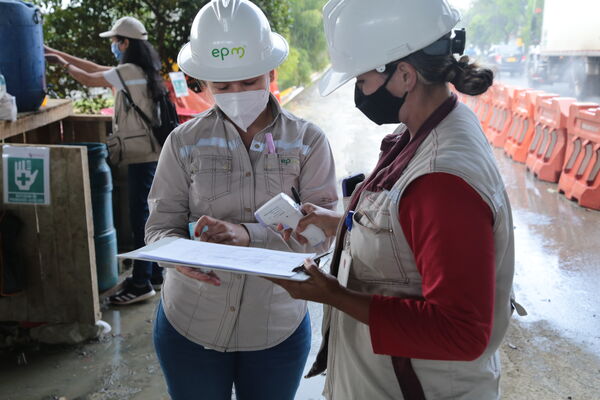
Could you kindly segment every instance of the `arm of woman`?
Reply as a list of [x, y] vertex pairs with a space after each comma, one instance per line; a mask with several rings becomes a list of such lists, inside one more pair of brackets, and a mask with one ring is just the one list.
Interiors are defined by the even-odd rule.
[[309, 259], [305, 265], [312, 278], [305, 282], [276, 281], [294, 297], [328, 304], [369, 325], [374, 353], [424, 359], [469, 361], [478, 358], [487, 346], [492, 330], [495, 288], [495, 262], [492, 212], [479, 194], [460, 178], [449, 174], [435, 173], [419, 178], [408, 187], [401, 200], [400, 220], [404, 234], [414, 254], [417, 266], [422, 276], [422, 299], [406, 299], [395, 297], [363, 294], [341, 287], [335, 278], [321, 272]]
[[103, 72], [108, 70], [113, 67], [100, 65], [88, 60], [83, 59], [58, 50], [52, 48], [48, 46], [44, 46], [45, 54], [54, 54], [61, 57], [68, 63], [73, 65], [86, 72], [90, 73]]
[[[332, 211], [337, 205], [337, 198], [335, 168], [333, 157], [327, 138], [322, 131], [312, 124], [306, 135], [312, 135], [312, 140], [305, 147], [309, 149], [309, 153], [301, 163], [301, 171], [298, 179], [299, 193], [303, 203], [311, 203]], [[322, 252], [329, 248], [333, 240], [333, 237], [328, 238], [324, 243], [316, 247], [312, 247], [307, 243], [301, 243], [293, 238], [287, 242], [278, 232], [257, 223], [244, 223], [243, 226], [247, 229], [250, 239], [250, 246], [298, 252]]]
[[145, 239], [148, 244], [167, 237], [188, 238], [189, 196], [190, 177], [186, 170], [185, 166], [178, 153], [178, 149], [182, 147], [178, 143], [177, 130], [169, 135], [162, 148], [152, 186], [148, 196], [149, 216], [146, 224]]
[[441, 173], [434, 173], [419, 178], [408, 187], [401, 201], [400, 220], [404, 234], [413, 252], [417, 267], [422, 277], [422, 299], [404, 299], [386, 296], [374, 296], [370, 304], [369, 323], [374, 353], [425, 359], [468, 361], [478, 358], [488, 345], [492, 330], [495, 292], [495, 258], [493, 224], [493, 215], [489, 206], [473, 188], [457, 176]]
[[104, 72], [87, 72], [84, 70], [69, 62], [59, 55], [55, 54], [50, 54], [46, 53], [46, 60], [50, 63], [58, 64], [64, 67], [69, 74], [76, 80], [83, 85], [89, 87], [111, 87], [111, 84], [104, 78]]
[[[145, 242], [149, 244], [167, 237], [188, 238], [189, 192], [190, 178], [181, 159], [179, 158], [178, 151], [181, 147], [177, 142], [177, 135], [173, 133], [168, 136], [162, 149], [152, 186], [148, 196], [149, 212], [145, 232]], [[187, 277], [219, 286], [221, 283], [219, 277], [213, 272], [204, 273], [196, 269], [178, 266], [177, 270]]]

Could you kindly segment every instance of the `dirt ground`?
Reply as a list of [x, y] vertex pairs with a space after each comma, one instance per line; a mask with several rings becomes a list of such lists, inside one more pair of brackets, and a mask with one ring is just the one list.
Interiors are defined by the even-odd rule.
[[[13, 351], [0, 353], [0, 400], [162, 400], [168, 398], [162, 374], [153, 350], [151, 338], [152, 321], [156, 300], [133, 307], [118, 309], [111, 308], [104, 311], [105, 319], [113, 326], [113, 332], [101, 339], [83, 345], [71, 346], [25, 346]], [[501, 350], [503, 366], [502, 390], [504, 399], [527, 400], [593, 400], [600, 399], [600, 358], [582, 344], [577, 344], [563, 337], [544, 322], [529, 323], [520, 318], [515, 319]], [[303, 380], [297, 396], [298, 400], [319, 400], [324, 378], [320, 377], [310, 380]], [[319, 342], [320, 307], [312, 303], [310, 308], [313, 321], [313, 347], [309, 364], [314, 358]]]

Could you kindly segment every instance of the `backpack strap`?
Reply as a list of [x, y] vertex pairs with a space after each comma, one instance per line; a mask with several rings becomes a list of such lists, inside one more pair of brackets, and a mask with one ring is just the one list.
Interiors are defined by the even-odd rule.
[[129, 104], [140, 116], [150, 127], [154, 127], [154, 124], [150, 118], [135, 104], [126, 84], [121, 75], [117, 67], [115, 71], [123, 87], [122, 93], [123, 92]]

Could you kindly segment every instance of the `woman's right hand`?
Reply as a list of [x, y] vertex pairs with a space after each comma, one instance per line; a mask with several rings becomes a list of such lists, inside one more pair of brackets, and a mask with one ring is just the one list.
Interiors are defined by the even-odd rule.
[[321, 228], [327, 237], [331, 237], [335, 236], [339, 222], [342, 216], [336, 212], [322, 207], [317, 206], [311, 203], [304, 203], [301, 208], [302, 211], [305, 215], [299, 222], [295, 230], [295, 232], [290, 229], [284, 230], [282, 225], [277, 228], [282, 234], [284, 240], [289, 240], [293, 232], [295, 233], [295, 237], [300, 243], [304, 244], [308, 243], [307, 239], [300, 234], [311, 224]]
[[217, 286], [221, 285], [220, 279], [214, 271], [211, 271], [207, 273], [202, 272], [195, 268], [186, 267], [182, 266], [177, 266], [176, 269], [181, 273], [186, 276], [196, 280]]

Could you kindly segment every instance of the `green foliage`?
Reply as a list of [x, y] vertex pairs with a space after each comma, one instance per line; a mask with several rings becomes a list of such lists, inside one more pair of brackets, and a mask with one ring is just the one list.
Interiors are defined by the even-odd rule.
[[[116, 61], [110, 51], [110, 41], [98, 37], [99, 33], [110, 29], [115, 20], [126, 15], [133, 16], [141, 20], [148, 30], [150, 42], [155, 46], [164, 64], [164, 72], [170, 71], [180, 49], [188, 40], [193, 19], [199, 10], [209, 0], [71, 0], [66, 7], [62, 8], [63, 0], [32, 0], [46, 12], [44, 27], [45, 43], [51, 47], [103, 65], [115, 65]], [[285, 36], [289, 34], [292, 21], [290, 0], [253, 0], [257, 5], [261, 7], [271, 22], [273, 29]], [[62, 95], [67, 95], [74, 89], [88, 94], [88, 89], [83, 87], [70, 78], [66, 78], [64, 72], [53, 68], [48, 75], [47, 80], [53, 90]]]
[[291, 11], [293, 18], [293, 22], [290, 36], [288, 37], [292, 50], [288, 59], [279, 70], [280, 87], [284, 88], [303, 85], [310, 83], [310, 77], [313, 72], [321, 70], [326, 67], [329, 61], [327, 51], [327, 46], [323, 30], [322, 17], [322, 9], [327, 0], [293, 0], [291, 7]]
[[493, 44], [508, 42], [521, 36], [525, 27], [530, 24], [530, 15], [526, 12], [530, 7], [531, 0], [475, 0], [467, 13], [465, 20], [467, 26], [468, 36], [468, 42], [482, 49], [486, 49]]
[[114, 106], [114, 99], [110, 98], [102, 97], [95, 97], [91, 98], [85, 98], [78, 100], [74, 102], [74, 109], [77, 114], [100, 114], [100, 111], [105, 108], [109, 108]]
[[[45, 41], [49, 46], [76, 56], [91, 60], [102, 65], [115, 65], [116, 61], [110, 50], [110, 42], [97, 36], [102, 32], [110, 29], [115, 20], [126, 15], [134, 16], [142, 21], [148, 30], [150, 42], [154, 45], [163, 61], [165, 73], [171, 71], [180, 49], [189, 39], [189, 34], [192, 22], [198, 11], [209, 0], [72, 0], [63, 8], [64, 0], [32, 0], [46, 11], [44, 27]], [[283, 88], [309, 84], [311, 73], [323, 69], [328, 63], [327, 47], [323, 31], [321, 11], [327, 0], [252, 0], [265, 12], [271, 23], [273, 30], [285, 36], [291, 47], [290, 57], [279, 69], [279, 86]], [[53, 66], [49, 66], [47, 79], [50, 89], [62, 96], [67, 96], [74, 90], [89, 96], [89, 90], [79, 84], [66, 74], [63, 69]]]

